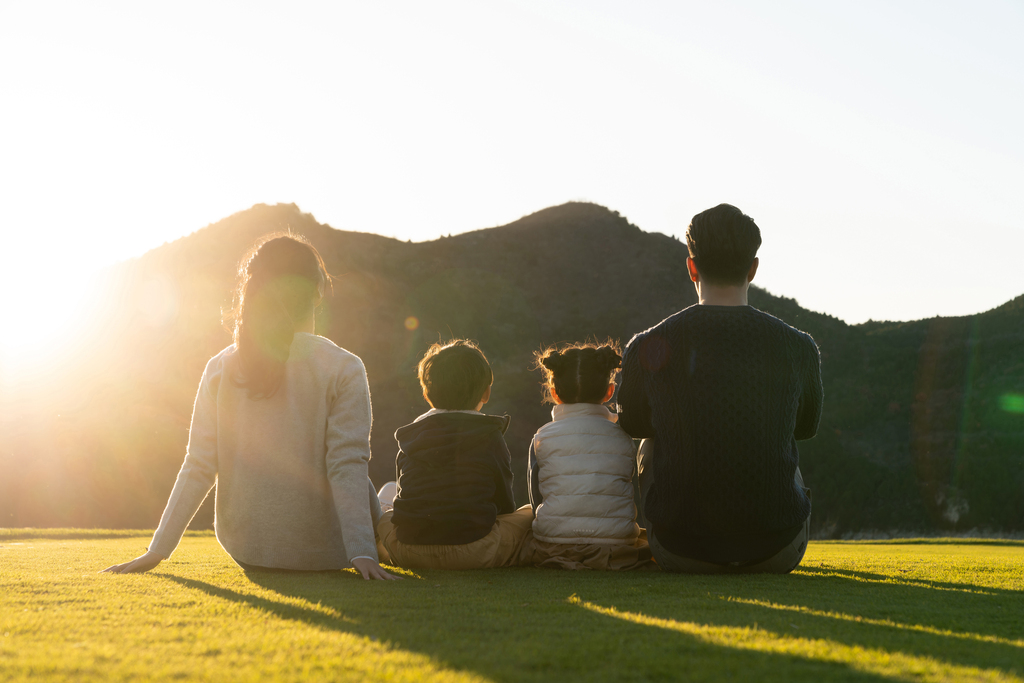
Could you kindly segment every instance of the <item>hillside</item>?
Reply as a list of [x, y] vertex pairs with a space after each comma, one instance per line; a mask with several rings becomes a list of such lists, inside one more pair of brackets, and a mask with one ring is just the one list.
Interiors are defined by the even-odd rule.
[[[571, 203], [539, 211], [509, 225], [413, 244], [371, 234], [333, 230], [291, 205], [257, 205], [112, 269], [107, 280], [109, 306], [96, 330], [80, 339], [73, 363], [5, 401], [7, 447], [0, 450], [5, 476], [0, 484], [0, 526], [82, 526], [151, 527], [156, 523], [184, 453], [192, 399], [205, 361], [231, 341], [220, 322], [220, 309], [227, 308], [238, 257], [262, 233], [289, 228], [308, 237], [323, 255], [335, 282], [318, 321], [318, 331], [363, 358], [369, 375], [374, 408], [371, 474], [377, 483], [393, 478], [394, 431], [424, 410], [414, 366], [429, 343], [456, 335], [478, 339], [491, 360], [497, 377], [488, 411], [513, 415], [507, 439], [514, 458], [517, 500], [525, 501], [525, 459], [529, 437], [550, 415], [540, 401], [539, 376], [529, 369], [531, 353], [542, 345], [592, 336], [623, 341], [696, 300], [683, 266], [686, 245], [673, 238], [644, 232], [614, 212], [593, 204]], [[985, 314], [962, 318], [851, 326], [755, 288], [750, 303], [812, 334], [821, 347], [827, 405], [818, 437], [801, 445], [802, 469], [814, 493], [814, 527], [826, 536], [864, 529], [1024, 529], [1024, 405], [1024, 368], [1024, 296]], [[209, 524], [208, 505], [195, 524]]]

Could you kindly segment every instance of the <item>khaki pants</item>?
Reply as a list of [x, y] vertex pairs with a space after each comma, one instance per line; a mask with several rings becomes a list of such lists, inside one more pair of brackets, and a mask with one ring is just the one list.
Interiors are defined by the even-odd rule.
[[[771, 573], [785, 574], [794, 570], [803, 559], [806, 550], [809, 533], [810, 515], [793, 541], [773, 556], [763, 561], [750, 565], [715, 564], [677, 555], [666, 549], [660, 544], [649, 526], [647, 527], [649, 545], [656, 562], [663, 571], [696, 574]], [[638, 473], [641, 495], [641, 512], [647, 498], [647, 494], [653, 481], [653, 470], [650, 459], [652, 451], [652, 441], [646, 438], [641, 444], [638, 454]], [[795, 483], [803, 488], [802, 475], [798, 467], [795, 473]]]
[[471, 543], [456, 545], [422, 545], [408, 544], [398, 541], [396, 528], [391, 521], [393, 512], [389, 511], [383, 514], [377, 527], [379, 541], [378, 548], [383, 560], [386, 552], [392, 564], [411, 569], [477, 569], [512, 566], [516, 564], [528, 533], [531, 529], [534, 515], [531, 505], [525, 505], [511, 514], [498, 515], [492, 530], [484, 537]]

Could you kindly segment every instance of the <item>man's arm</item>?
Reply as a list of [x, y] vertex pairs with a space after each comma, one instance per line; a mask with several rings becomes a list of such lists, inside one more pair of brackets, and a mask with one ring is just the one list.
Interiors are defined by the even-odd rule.
[[821, 416], [823, 404], [823, 389], [821, 377], [820, 354], [817, 345], [808, 338], [809, 345], [805, 363], [803, 391], [800, 400], [794, 434], [795, 438], [799, 440], [809, 439], [815, 436]]
[[644, 370], [640, 362], [641, 348], [644, 337], [638, 334], [627, 346], [623, 354], [622, 367], [617, 396], [617, 401], [619, 408], [619, 424], [627, 434], [635, 438], [650, 438], [654, 436], [651, 420], [651, 411], [643, 385], [643, 376]]

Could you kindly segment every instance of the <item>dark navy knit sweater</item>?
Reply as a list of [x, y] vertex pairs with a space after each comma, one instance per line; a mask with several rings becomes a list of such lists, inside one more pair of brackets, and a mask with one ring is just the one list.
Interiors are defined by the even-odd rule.
[[634, 338], [625, 350], [618, 398], [621, 427], [634, 438], [653, 438], [653, 482], [644, 503], [644, 513], [659, 542], [669, 551], [685, 557], [717, 563], [750, 562], [773, 556], [795, 537], [811, 511], [808, 495], [793, 482], [798, 460], [796, 440], [814, 437], [823, 405], [819, 353], [812, 338], [772, 316], [751, 307], [693, 305]]

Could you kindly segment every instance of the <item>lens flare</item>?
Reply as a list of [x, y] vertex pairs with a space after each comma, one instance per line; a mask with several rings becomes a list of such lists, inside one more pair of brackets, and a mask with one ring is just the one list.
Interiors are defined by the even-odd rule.
[[1006, 412], [1018, 414], [1024, 414], [1024, 395], [1011, 393], [1007, 393], [1000, 396], [999, 403], [1001, 409]]
[[412, 331], [418, 329], [420, 323], [418, 319], [414, 316], [409, 316], [404, 320], [404, 325], [407, 330]]

